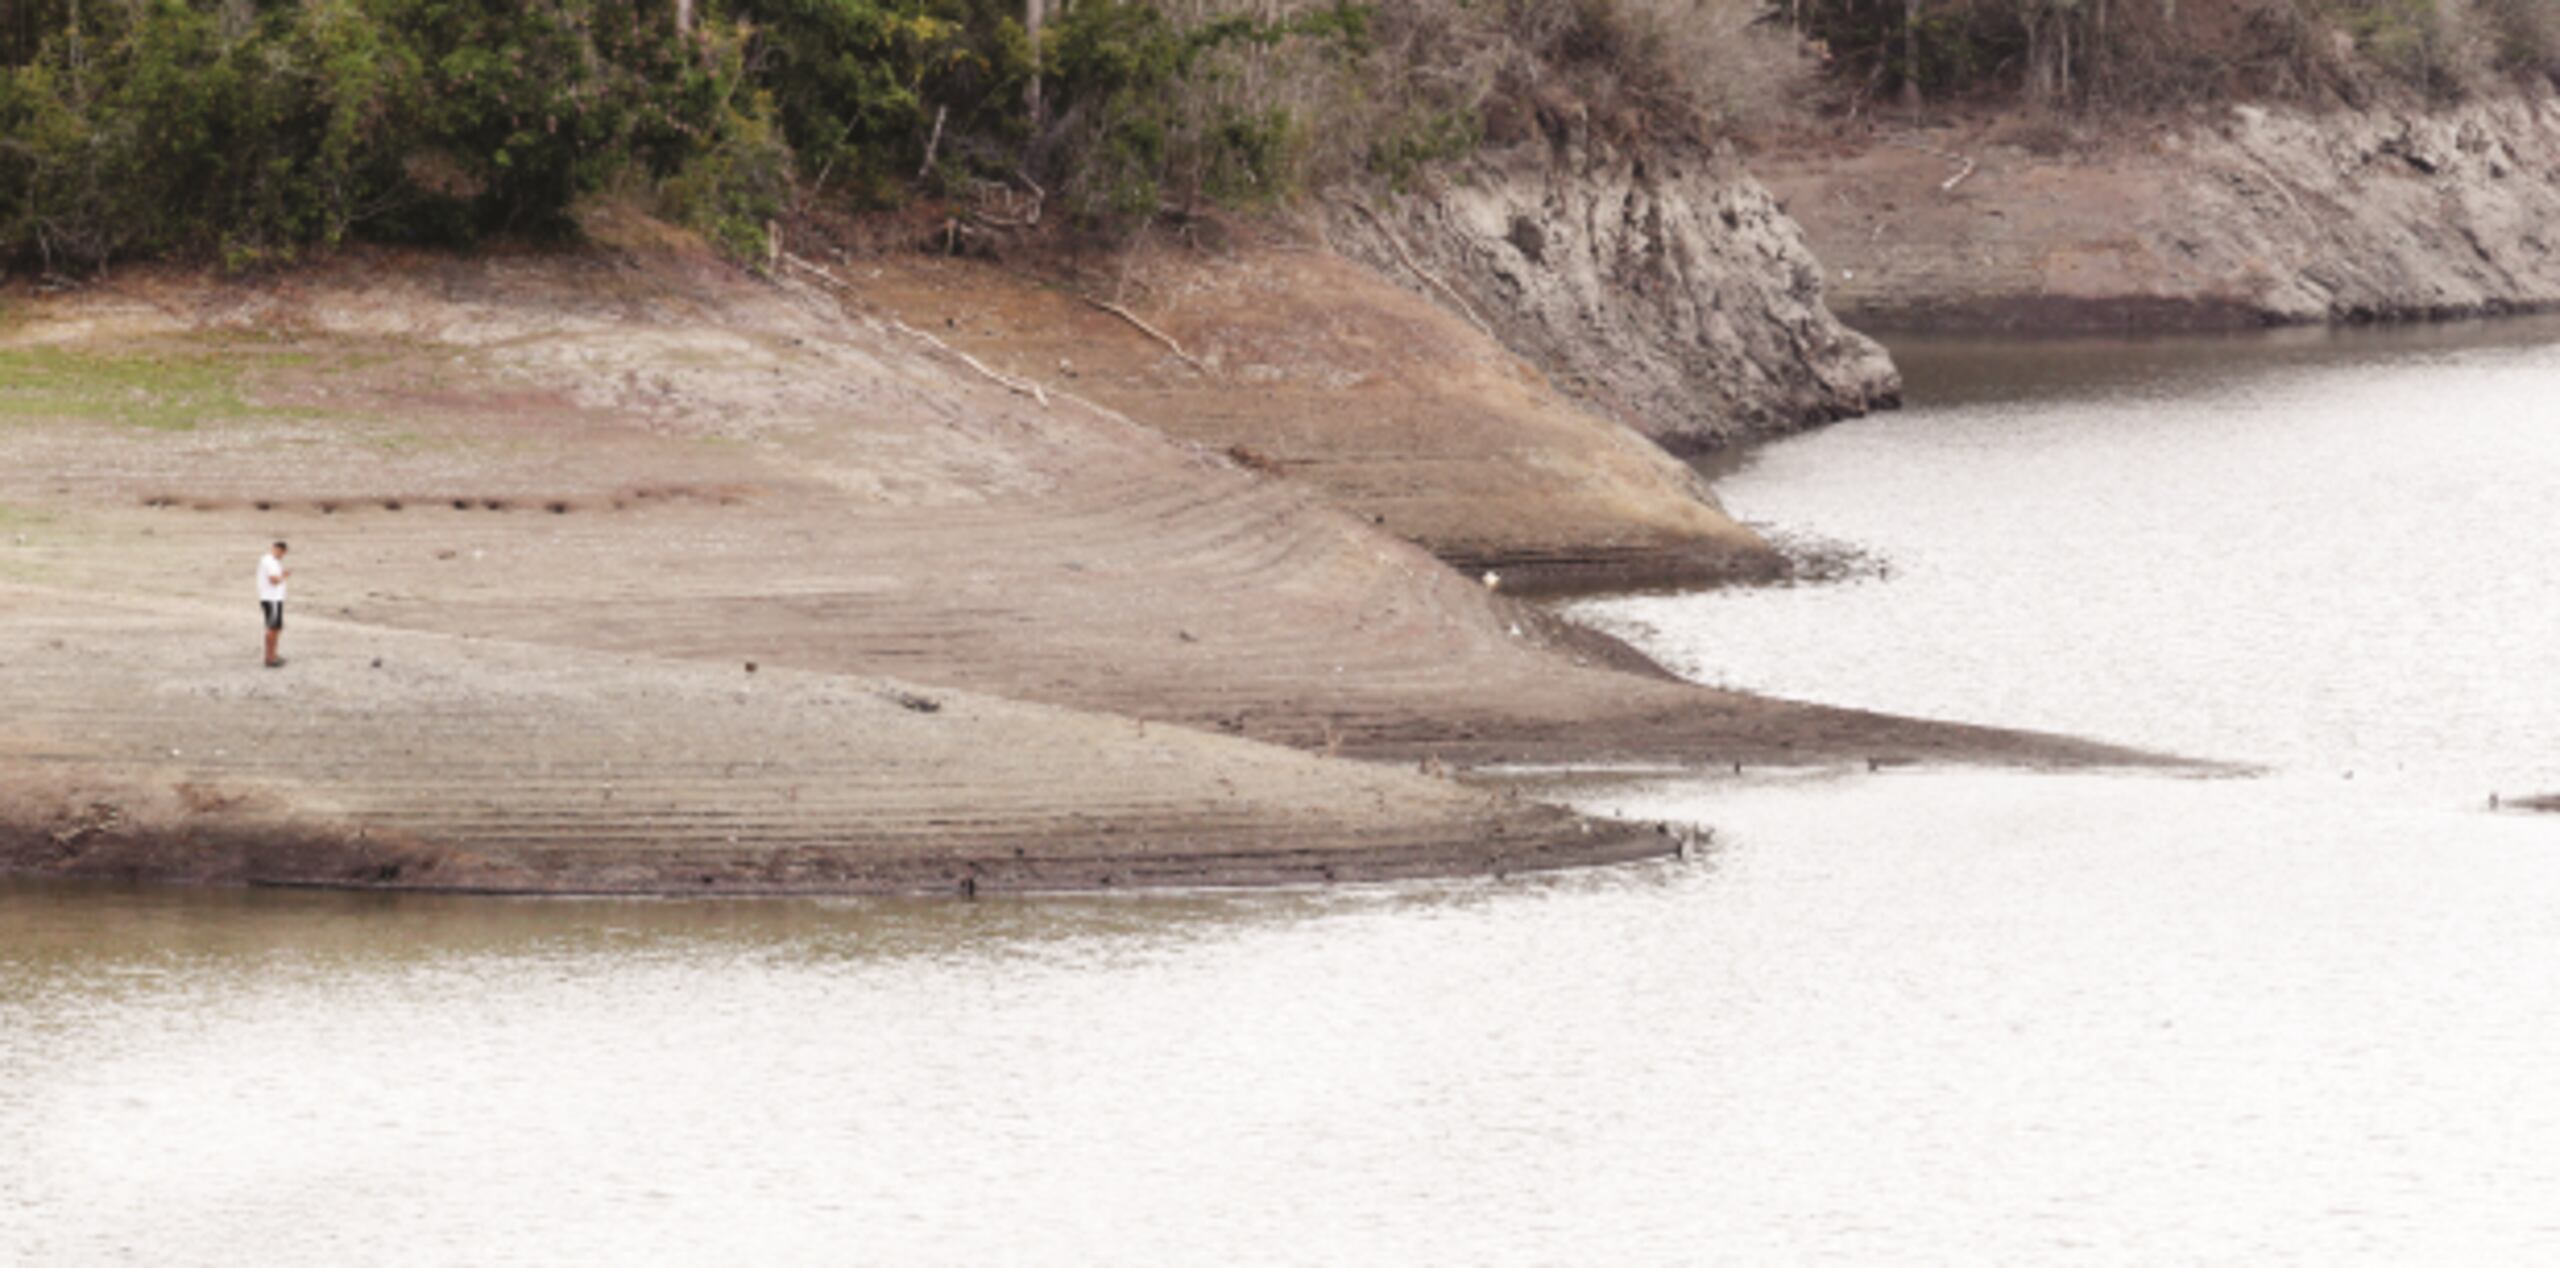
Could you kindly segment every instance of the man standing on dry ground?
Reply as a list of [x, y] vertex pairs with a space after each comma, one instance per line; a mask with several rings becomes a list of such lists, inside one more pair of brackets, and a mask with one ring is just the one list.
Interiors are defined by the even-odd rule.
[[284, 609], [290, 572], [283, 565], [289, 547], [280, 540], [273, 543], [271, 551], [259, 560], [257, 581], [258, 595], [265, 625], [265, 667], [280, 668], [286, 663], [277, 653], [279, 637], [284, 625]]

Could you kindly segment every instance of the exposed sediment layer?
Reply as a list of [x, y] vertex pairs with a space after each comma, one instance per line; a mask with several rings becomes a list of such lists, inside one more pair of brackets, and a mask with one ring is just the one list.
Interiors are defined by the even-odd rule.
[[1754, 171], [1781, 196], [1822, 260], [1832, 305], [1852, 321], [1874, 328], [2060, 331], [2174, 329], [2480, 316], [2560, 303], [2560, 98], [2521, 94], [2460, 104], [2319, 111], [2239, 105], [2132, 125], [2064, 122], [2011, 115], [1955, 116], [1940, 128], [1887, 130], [1855, 143], [1774, 151], [1754, 159]]
[[876, 679], [626, 657], [303, 619], [290, 631], [298, 652], [281, 672], [264, 670], [233, 641], [206, 637], [232, 610], [0, 587], [15, 617], [0, 624], [0, 673], [10, 676], [10, 718], [0, 726], [0, 870], [67, 876], [538, 893], [985, 892], [1342, 880], [1520, 871], [1665, 854], [1674, 844], [1651, 828], [1599, 823], [1397, 767], [1336, 760], [1209, 734]]
[[1760, 184], [1729, 156], [1663, 149], [1638, 157], [1592, 135], [1586, 119], [1558, 114], [1539, 120], [1542, 137], [1483, 154], [1458, 175], [1410, 193], [1365, 200], [1347, 194], [1332, 205], [1326, 221], [1334, 244], [1387, 277], [1479, 323], [1585, 403], [1630, 423], [1677, 451], [1699, 451], [1865, 412], [1899, 401], [1900, 379], [1880, 346], [1838, 321], [1826, 305], [1824, 274], [1798, 228]]
[[1638, 433], [1570, 402], [1524, 361], [1458, 316], [1327, 250], [1273, 240], [1235, 241], [1213, 251], [1141, 242], [1105, 267], [1049, 281], [975, 260], [896, 257], [846, 260], [826, 271], [851, 289], [853, 302], [894, 314], [1013, 374], [1050, 380], [1154, 428], [1320, 491], [1336, 504], [1472, 573], [1496, 571], [1511, 589], [1677, 584], [1772, 576], [1784, 566], [1776, 550], [1724, 514], [1702, 477]]
[[[25, 304], [1, 344], [19, 360], [0, 457], [0, 867], [51, 872], [494, 890], [727, 892], [1226, 883], [1503, 870], [1658, 853], [1668, 842], [1451, 782], [1441, 771], [1478, 762], [1971, 760], [2086, 763], [2127, 757], [2092, 744], [1769, 701], [1622, 670], [1618, 652], [1483, 586], [1298, 482], [1164, 436], [1070, 392], [1072, 380], [1008, 384], [816, 287], [759, 283], [682, 250], [642, 246], [555, 256], [352, 255], [325, 269], [251, 282], [126, 273], [113, 286]], [[274, 537], [294, 542], [289, 667], [260, 670], [249, 566]]]

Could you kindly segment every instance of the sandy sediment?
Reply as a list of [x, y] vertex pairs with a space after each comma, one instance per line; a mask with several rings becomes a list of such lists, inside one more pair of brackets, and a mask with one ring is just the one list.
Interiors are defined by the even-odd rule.
[[[50, 349], [41, 380], [11, 388], [0, 462], [0, 867], [54, 872], [507, 890], [870, 890], [1218, 883], [1497, 871], [1661, 853], [1668, 842], [1448, 781], [1440, 771], [1484, 762], [1964, 760], [2090, 763], [2128, 755], [2073, 741], [1793, 705], [1627, 672], [1625, 652], [1503, 597], [1301, 482], [1164, 435], [1077, 395], [1071, 378], [1007, 385], [818, 286], [757, 282], [684, 250], [649, 243], [561, 256], [352, 256], [326, 269], [248, 283], [151, 274], [20, 307], [0, 349]], [[290, 667], [259, 670], [250, 566], [271, 538], [295, 543]], [[192, 427], [139, 423], [134, 408], [195, 392]], [[222, 382], [173, 387], [150, 376], [170, 364]], [[91, 383], [82, 365], [127, 367]]]
[[15, 616], [0, 626], [0, 672], [11, 680], [11, 719], [0, 731], [0, 868], [60, 875], [528, 892], [962, 892], [1316, 881], [1519, 870], [1658, 855], [1672, 844], [1652, 829], [1601, 824], [1402, 768], [1338, 760], [1208, 734], [877, 679], [612, 656], [308, 619], [291, 623], [295, 654], [283, 671], [261, 669], [244, 640], [207, 637], [232, 609], [0, 588]]
[[2523, 92], [2447, 106], [2388, 105], [2321, 112], [2240, 105], [2146, 121], [2078, 124], [2013, 114], [1953, 114], [1937, 127], [1888, 129], [1864, 137], [1777, 149], [1754, 159], [1754, 170], [1783, 200], [1821, 260], [1832, 305], [1851, 321], [1874, 328], [2083, 331], [2197, 328], [2477, 316], [2560, 304], [2560, 259], [2550, 227], [2560, 220], [2560, 98]]

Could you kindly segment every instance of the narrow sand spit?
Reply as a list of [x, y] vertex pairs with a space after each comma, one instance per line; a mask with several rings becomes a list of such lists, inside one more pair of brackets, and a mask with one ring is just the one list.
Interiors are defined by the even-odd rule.
[[[2077, 742], [1773, 702], [1625, 671], [1626, 651], [1501, 596], [1303, 485], [1165, 436], [1048, 383], [1006, 385], [819, 286], [762, 283], [687, 253], [655, 247], [560, 256], [366, 257], [260, 284], [157, 276], [23, 306], [0, 344], [19, 372], [0, 401], [0, 868], [181, 878], [560, 891], [824, 891], [1223, 883], [1497, 871], [1661, 853], [1669, 841], [1449, 782], [1435, 771], [1491, 761], [2115, 761], [2128, 755]], [[295, 543], [288, 669], [260, 671], [249, 580], [256, 554], [277, 536]]]
[[0, 736], [11, 813], [0, 819], [0, 865], [59, 874], [531, 892], [988, 891], [1357, 879], [1534, 868], [1662, 853], [1669, 842], [1652, 831], [1604, 825], [1399, 768], [1333, 760], [1189, 730], [872, 679], [616, 656], [311, 620], [292, 630], [302, 652], [274, 673], [207, 632], [237, 612], [182, 601], [104, 600], [7, 586], [0, 595], [18, 615], [0, 626], [0, 670], [11, 680], [11, 720]]

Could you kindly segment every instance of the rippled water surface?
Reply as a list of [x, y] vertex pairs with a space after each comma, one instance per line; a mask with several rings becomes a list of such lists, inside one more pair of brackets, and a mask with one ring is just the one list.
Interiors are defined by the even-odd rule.
[[1764, 449], [1723, 486], [1743, 516], [1866, 551], [1883, 573], [1832, 587], [1602, 601], [1585, 609], [1705, 679], [1975, 720], [2016, 721], [2258, 766], [2253, 778], [1856, 771], [1587, 787], [1590, 805], [1716, 826], [1704, 860], [1525, 881], [1303, 893], [956, 904], [545, 902], [0, 886], [0, 1264], [1021, 1263], [2543, 1263], [2560, 1243], [2560, 818], [2487, 813], [2490, 790], [2560, 789], [2560, 349], [2554, 328], [2519, 325], [2408, 338], [1905, 350], [1920, 407]]
[[1698, 677], [1813, 699], [2081, 733], [2174, 752], [2375, 778], [2423, 778], [2436, 793], [2479, 801], [2520, 781], [2560, 779], [2560, 322], [2513, 325], [2259, 342], [1936, 346], [1900, 350], [1922, 409], [1853, 422], [1758, 451], [1719, 490], [1741, 517], [1873, 553], [1884, 575], [1859, 582], [1692, 599], [1619, 598], [1583, 608]]

